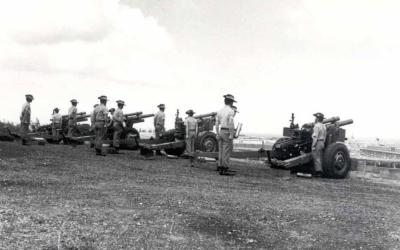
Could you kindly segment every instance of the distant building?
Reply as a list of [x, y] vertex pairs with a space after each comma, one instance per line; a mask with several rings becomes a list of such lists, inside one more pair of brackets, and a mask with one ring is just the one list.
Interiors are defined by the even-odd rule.
[[400, 160], [400, 151], [399, 149], [395, 147], [385, 146], [372, 146], [370, 145], [364, 148], [360, 148], [360, 151], [361, 155], [375, 158], [390, 159]]

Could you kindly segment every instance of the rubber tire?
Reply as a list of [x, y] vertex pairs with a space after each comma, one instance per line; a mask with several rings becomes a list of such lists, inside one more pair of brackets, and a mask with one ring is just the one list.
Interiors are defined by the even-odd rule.
[[[219, 147], [218, 146], [218, 141], [215, 133], [209, 131], [202, 133], [196, 140], [195, 149], [198, 150], [205, 152], [218, 152]], [[207, 140], [213, 141], [214, 145], [212, 150], [208, 150], [204, 144], [206, 141]]]
[[184, 147], [180, 147], [182, 148], [171, 148], [165, 149], [165, 152], [169, 155], [180, 156], [184, 153], [186, 148]]
[[[351, 162], [350, 155], [348, 149], [345, 144], [341, 143], [331, 143], [325, 150], [323, 156], [323, 160], [322, 164], [323, 170], [323, 176], [329, 178], [340, 179], [345, 178], [350, 170], [351, 166]], [[338, 164], [343, 165], [340, 169], [336, 167]]]
[[135, 142], [136, 146], [132, 147], [133, 146], [129, 146], [126, 144], [121, 144], [121, 148], [126, 149], [124, 148], [134, 150], [138, 149], [139, 145], [140, 133], [134, 128], [126, 128], [121, 134], [121, 140], [123, 140], [127, 138], [129, 134], [136, 135], [135, 140]]
[[[290, 137], [282, 137], [280, 138], [273, 144], [271, 152], [271, 158], [275, 158], [279, 160], [286, 160], [286, 157], [282, 157], [279, 153], [274, 150], [275, 149], [275, 145], [283, 141], [290, 139]], [[281, 167], [277, 166], [274, 165], [274, 164], [271, 164], [271, 165], [272, 168], [282, 169]], [[273, 167], [272, 166], [273, 165]]]

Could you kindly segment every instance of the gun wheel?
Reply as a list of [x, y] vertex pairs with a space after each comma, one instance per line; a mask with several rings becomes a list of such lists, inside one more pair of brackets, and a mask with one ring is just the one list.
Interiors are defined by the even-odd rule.
[[348, 149], [343, 143], [333, 143], [328, 146], [325, 150], [323, 158], [323, 168], [324, 176], [331, 178], [345, 178], [347, 175], [351, 167], [351, 161]]
[[196, 149], [197, 149], [204, 152], [218, 152], [218, 142], [215, 134], [211, 132], [207, 132], [201, 135], [200, 135], [196, 141]]

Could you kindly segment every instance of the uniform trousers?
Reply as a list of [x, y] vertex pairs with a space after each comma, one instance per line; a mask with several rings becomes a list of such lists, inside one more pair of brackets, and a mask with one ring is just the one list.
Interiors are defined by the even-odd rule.
[[165, 132], [165, 131], [164, 127], [160, 125], [156, 125], [155, 128], [155, 137], [156, 139], [160, 139], [160, 135], [164, 132]]
[[53, 139], [57, 140], [59, 137], [59, 129], [61, 129], [61, 124], [59, 123], [56, 123], [52, 124], [52, 133]]
[[120, 146], [120, 140], [121, 134], [123, 131], [123, 127], [121, 123], [121, 122], [114, 121], [113, 124], [113, 131], [114, 129], [113, 136], [113, 147], [115, 148], [119, 148]]
[[69, 120], [68, 123], [68, 128], [67, 137], [73, 137], [74, 134], [76, 130], [77, 126], [77, 124], [75, 120]]
[[22, 144], [24, 144], [28, 141], [28, 137], [27, 134], [29, 131], [29, 124], [31, 123], [21, 123], [20, 128], [20, 133], [22, 141]]
[[322, 172], [322, 159], [324, 147], [324, 142], [322, 141], [317, 141], [315, 147], [316, 148], [312, 150], [312, 155], [314, 164], [314, 168], [316, 172]]
[[107, 129], [105, 126], [105, 122], [99, 121], [101, 122], [95, 122], [95, 147], [96, 151], [101, 151], [103, 142], [103, 140], [105, 136]]
[[229, 130], [220, 130], [218, 141], [219, 150], [218, 153], [218, 166], [227, 167], [228, 167], [230, 158], [233, 148], [233, 139], [230, 139], [230, 134]]

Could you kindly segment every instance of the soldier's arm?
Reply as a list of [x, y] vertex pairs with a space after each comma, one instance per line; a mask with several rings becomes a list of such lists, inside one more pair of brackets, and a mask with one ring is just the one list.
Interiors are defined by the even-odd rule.
[[235, 132], [234, 131], [234, 116], [233, 118], [234, 112], [232, 112], [234, 111], [230, 112], [228, 120], [229, 124], [229, 125], [230, 138], [233, 138]]
[[198, 121], [196, 118], [195, 127], [195, 134], [197, 137], [198, 133]]
[[217, 114], [215, 123], [216, 133], [218, 137], [220, 131], [219, 129], [221, 128], [219, 128], [220, 124], [220, 119], [219, 114]]
[[319, 130], [320, 130], [319, 126], [314, 126], [312, 137], [313, 142], [312, 143], [312, 144], [313, 149], [316, 145], [318, 138]]

